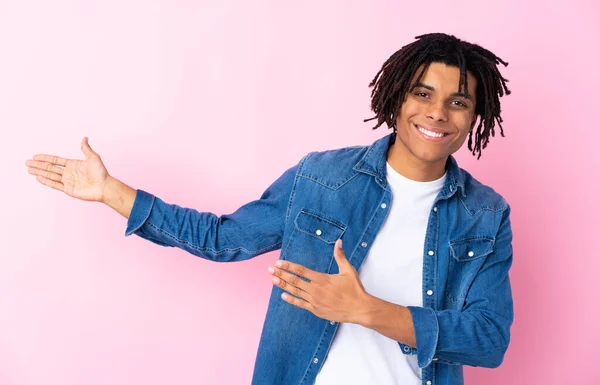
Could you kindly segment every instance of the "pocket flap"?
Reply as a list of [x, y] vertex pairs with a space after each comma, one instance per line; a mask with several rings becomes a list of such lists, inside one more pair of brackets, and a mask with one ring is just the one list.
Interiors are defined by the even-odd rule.
[[450, 242], [450, 250], [453, 258], [459, 261], [470, 261], [490, 254], [493, 250], [495, 239], [491, 238], [472, 238], [474, 239], [459, 240]]
[[303, 208], [298, 214], [295, 220], [295, 225], [298, 230], [321, 240], [329, 244], [334, 244], [342, 235], [346, 231], [346, 226], [334, 220], [326, 218], [322, 215], [311, 212]]

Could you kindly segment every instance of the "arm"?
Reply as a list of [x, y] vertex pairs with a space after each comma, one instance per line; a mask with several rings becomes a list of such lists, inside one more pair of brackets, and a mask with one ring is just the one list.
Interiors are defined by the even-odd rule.
[[123, 213], [130, 211], [125, 236], [135, 234], [154, 243], [164, 246], [177, 247], [203, 258], [221, 262], [245, 260], [281, 247], [285, 224], [287, 220], [289, 203], [295, 183], [296, 172], [301, 163], [288, 169], [264, 192], [260, 198], [244, 205], [231, 214], [218, 216], [209, 212], [203, 212], [166, 203], [157, 197], [142, 190], [135, 191], [135, 198], [129, 210], [132, 194], [128, 187], [117, 185], [114, 189], [114, 197], [107, 199], [114, 208]]
[[111, 176], [108, 176], [104, 190], [104, 193], [101, 202], [112, 208], [124, 217], [128, 219], [132, 210], [136, 196], [136, 190], [115, 178]]
[[474, 280], [462, 311], [450, 310], [437, 311], [430, 308], [400, 306], [371, 296], [367, 304], [368, 311], [362, 322], [363, 326], [371, 328], [388, 337], [403, 343], [417, 348], [418, 362], [420, 368], [428, 366], [433, 360], [443, 363], [490, 367], [500, 366], [508, 346], [510, 337], [510, 327], [513, 321], [513, 303], [508, 272], [512, 263], [512, 234], [509, 217], [510, 206], [503, 213], [502, 222], [496, 238], [497, 249], [491, 254]]
[[25, 162], [29, 173], [35, 175], [40, 183], [78, 199], [105, 203], [127, 219], [126, 236], [134, 233], [141, 237], [163, 246], [179, 247], [201, 257], [218, 261], [234, 261], [247, 259], [269, 251], [278, 249], [281, 245], [285, 224], [288, 218], [289, 203], [295, 186], [296, 172], [300, 166], [309, 155], [305, 156], [298, 165], [290, 168], [267, 189], [260, 198], [241, 207], [235, 213], [220, 216], [166, 203], [151, 194], [141, 190], [136, 190], [111, 176], [104, 165], [99, 154], [92, 150], [86, 136], [81, 143], [81, 148], [85, 156], [85, 160], [68, 159], [53, 155], [37, 154], [31, 159]]
[[365, 305], [367, 309], [363, 320], [359, 322], [362, 326], [370, 328], [387, 337], [411, 346], [416, 347], [416, 339], [412, 316], [410, 310], [406, 307], [392, 303], [368, 294], [368, 299]]

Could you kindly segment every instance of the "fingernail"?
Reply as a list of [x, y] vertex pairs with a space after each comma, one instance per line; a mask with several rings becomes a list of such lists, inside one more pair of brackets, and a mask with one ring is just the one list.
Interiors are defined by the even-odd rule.
[[274, 269], [273, 267], [269, 267], [268, 270], [271, 274], [273, 274], [275, 270]]
[[276, 266], [280, 267], [281, 265], [282, 267], [282, 263], [279, 259], [276, 263]]

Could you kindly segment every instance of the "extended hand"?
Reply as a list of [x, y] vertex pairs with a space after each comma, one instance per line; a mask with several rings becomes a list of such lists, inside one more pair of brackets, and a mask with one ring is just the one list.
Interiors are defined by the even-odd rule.
[[79, 160], [67, 159], [52, 155], [40, 154], [35, 155], [32, 160], [27, 160], [25, 164], [28, 168], [29, 173], [37, 176], [36, 179], [41, 183], [47, 186], [63, 192], [70, 196], [87, 201], [102, 201], [105, 187], [110, 176], [107, 171], [99, 155], [92, 150], [88, 143], [87, 136], [82, 140], [81, 148], [86, 158], [85, 160]]
[[[282, 297], [286, 302], [309, 311], [318, 317], [331, 321], [341, 322], [360, 323], [366, 312], [365, 305], [369, 296], [361, 283], [356, 269], [348, 262], [343, 251], [341, 238], [334, 245], [334, 256], [339, 268], [339, 273], [334, 275], [317, 272], [300, 265], [284, 260], [277, 260], [276, 267], [270, 267], [269, 272], [273, 275], [272, 280], [275, 285], [292, 294], [283, 293]], [[310, 282], [305, 281], [299, 277], [307, 278]]]

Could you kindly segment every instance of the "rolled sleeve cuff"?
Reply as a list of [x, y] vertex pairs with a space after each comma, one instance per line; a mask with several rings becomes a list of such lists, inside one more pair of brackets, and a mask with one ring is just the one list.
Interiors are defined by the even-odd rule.
[[424, 368], [431, 364], [432, 361], [435, 361], [434, 356], [438, 342], [439, 330], [438, 321], [434, 310], [430, 308], [408, 306], [412, 316], [416, 339], [417, 357], [418, 367]]
[[155, 196], [142, 190], [137, 189], [136, 192], [136, 197], [127, 223], [127, 227], [125, 232], [125, 236], [128, 236], [137, 231], [141, 227], [142, 227], [149, 217], [155, 200]]

